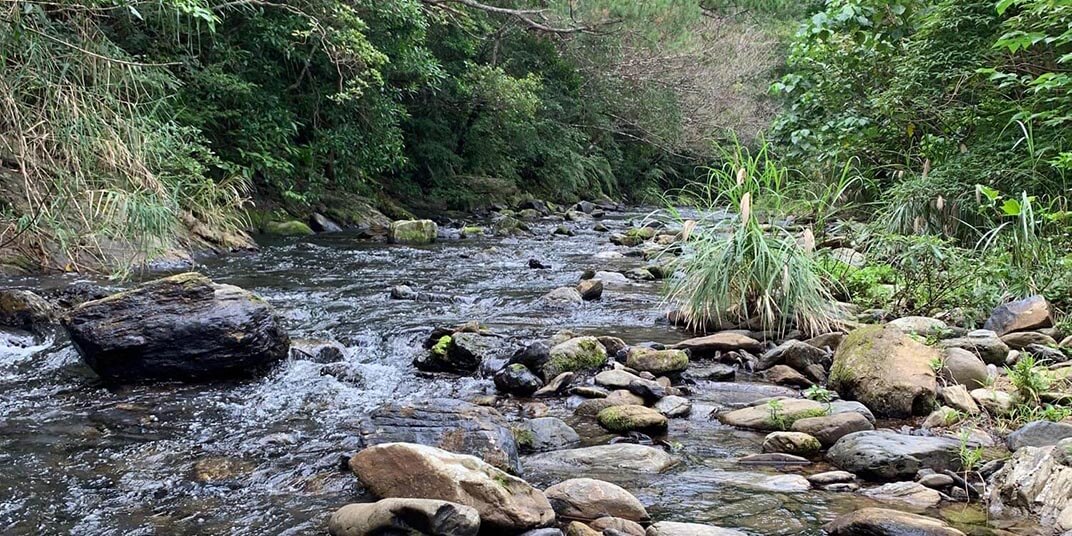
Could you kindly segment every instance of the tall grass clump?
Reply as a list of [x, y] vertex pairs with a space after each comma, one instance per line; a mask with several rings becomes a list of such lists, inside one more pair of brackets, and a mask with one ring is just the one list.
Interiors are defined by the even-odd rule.
[[178, 82], [164, 64], [146, 63], [127, 54], [109, 39], [99, 20], [112, 12], [107, 8], [98, 9], [75, 2], [55, 4], [28, 2], [0, 6], [0, 163], [0, 186], [10, 194], [0, 216], [0, 247], [13, 246], [35, 253], [47, 267], [74, 270], [123, 271], [180, 246], [185, 231], [195, 223], [206, 233], [231, 232], [239, 227], [235, 208], [243, 202], [246, 185], [241, 179], [216, 181], [209, 175], [216, 160], [193, 128], [177, 124], [173, 119], [171, 96]]
[[800, 240], [780, 224], [789, 172], [775, 161], [764, 143], [755, 153], [736, 143], [723, 156], [723, 165], [709, 170], [707, 182], [689, 185], [680, 192], [680, 199], [697, 209], [699, 218], [686, 221], [681, 215], [688, 254], [681, 261], [683, 276], [671, 282], [667, 298], [680, 306], [686, 322], [692, 329], [721, 328], [756, 321], [766, 330], [786, 331], [794, 327], [808, 333], [825, 333], [839, 317], [839, 310], [808, 243], [813, 240], [808, 230]]

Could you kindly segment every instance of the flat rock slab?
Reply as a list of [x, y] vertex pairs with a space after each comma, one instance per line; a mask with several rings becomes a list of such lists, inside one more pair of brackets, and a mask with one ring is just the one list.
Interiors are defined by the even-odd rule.
[[732, 529], [724, 528], [708, 525], [662, 521], [649, 526], [646, 532], [646, 536], [746, 536], [744, 532]]
[[829, 462], [841, 469], [861, 475], [890, 480], [899, 478], [912, 479], [920, 469], [928, 468], [940, 471], [945, 469], [960, 470], [960, 442], [953, 438], [913, 436], [886, 430], [856, 432], [842, 437], [828, 452], [826, 457]]
[[939, 520], [906, 512], [879, 508], [863, 508], [842, 516], [825, 527], [831, 536], [965, 536], [964, 533], [951, 527]]
[[498, 468], [514, 474], [521, 474], [521, 468], [517, 445], [510, 427], [501, 414], [494, 409], [452, 399], [433, 399], [411, 405], [388, 405], [373, 411], [362, 418], [359, 425], [359, 432], [366, 446], [388, 443], [413, 443], [432, 446], [456, 453], [473, 455]]
[[763, 347], [762, 343], [748, 336], [730, 332], [719, 332], [711, 335], [689, 339], [681, 342], [673, 346], [674, 349], [689, 350], [694, 357], [708, 357], [720, 352], [739, 350], [744, 350], [754, 353], [760, 352]]
[[581, 474], [616, 474], [624, 471], [635, 473], [660, 473], [675, 465], [679, 460], [662, 449], [643, 445], [623, 443], [555, 451], [529, 456], [522, 461], [526, 472]]
[[1048, 421], [1035, 421], [1027, 424], [1008, 436], [1007, 441], [1009, 449], [1015, 451], [1025, 447], [1042, 447], [1054, 445], [1063, 439], [1072, 437], [1072, 424], [1060, 423]]
[[916, 482], [895, 482], [863, 491], [864, 495], [877, 500], [898, 503], [921, 511], [938, 505], [941, 501], [941, 493]]

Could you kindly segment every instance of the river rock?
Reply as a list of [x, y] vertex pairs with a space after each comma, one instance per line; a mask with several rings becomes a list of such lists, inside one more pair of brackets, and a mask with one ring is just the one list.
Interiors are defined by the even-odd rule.
[[[605, 516], [593, 521], [588, 525], [595, 530], [600, 531], [605, 536], [609, 535], [618, 536], [646, 536], [645, 529], [638, 523], [625, 519], [615, 517]], [[614, 531], [613, 533], [607, 531]]]
[[525, 366], [518, 363], [508, 365], [495, 374], [493, 380], [497, 389], [504, 392], [515, 394], [521, 396], [530, 396], [544, 385], [542, 380], [534, 374]]
[[296, 237], [312, 235], [316, 233], [306, 223], [295, 220], [287, 221], [269, 221], [264, 224], [262, 230], [265, 234], [288, 237]]
[[626, 389], [633, 381], [641, 379], [640, 377], [620, 369], [612, 369], [601, 372], [595, 376], [594, 380], [596, 384], [611, 389]]
[[941, 502], [941, 496], [939, 492], [916, 482], [904, 481], [891, 483], [863, 491], [863, 495], [881, 501], [901, 503], [912, 508], [922, 510], [935, 507]]
[[907, 334], [911, 334], [924, 337], [935, 334], [939, 334], [949, 329], [948, 326], [944, 321], [928, 317], [916, 316], [909, 316], [896, 319], [889, 322], [888, 325], [894, 327]]
[[509, 343], [504, 338], [479, 332], [456, 332], [451, 335], [445, 335], [426, 353], [419, 354], [414, 360], [414, 366], [421, 370], [435, 372], [449, 371], [454, 372], [475, 372], [484, 362], [499, 364], [490, 368], [498, 370], [511, 354]]
[[576, 289], [584, 301], [600, 300], [603, 290], [603, 282], [598, 279], [590, 279], [588, 280], [583, 280], [577, 284]]
[[329, 233], [340, 232], [343, 230], [341, 226], [330, 218], [320, 213], [313, 213], [309, 219], [309, 225], [316, 233]]
[[12, 289], [0, 290], [0, 326], [14, 328], [29, 331], [36, 331], [55, 322], [56, 312], [53, 306], [42, 297], [28, 290]]
[[577, 478], [564, 481], [548, 488], [544, 492], [558, 516], [565, 519], [584, 521], [590, 521], [607, 516], [645, 523], [650, 519], [646, 509], [634, 496], [624, 489], [612, 483], [588, 478]]
[[766, 436], [762, 445], [762, 451], [766, 453], [785, 453], [805, 457], [809, 457], [819, 453], [822, 447], [819, 441], [814, 437], [808, 434], [799, 432], [772, 432]]
[[777, 385], [782, 385], [803, 388], [811, 387], [814, 383], [813, 381], [796, 370], [788, 366], [779, 364], [769, 368], [763, 372], [763, 377], [768, 381]]
[[775, 412], [769, 404], [762, 404], [719, 414], [718, 419], [721, 423], [742, 428], [765, 431], [778, 431], [779, 425], [777, 417], [781, 417], [787, 425], [791, 424], [796, 420], [804, 418], [826, 415], [828, 410], [822, 403], [805, 399], [781, 399], [777, 402], [782, 406], [777, 411], [777, 416], [771, 414]]
[[845, 412], [835, 414], [799, 419], [794, 421], [791, 427], [791, 431], [804, 433], [816, 438], [823, 447], [830, 447], [843, 437], [854, 432], [874, 430], [874, 426], [867, 418], [856, 412]]
[[560, 396], [566, 393], [570, 384], [575, 376], [575, 372], [562, 372], [547, 382], [545, 386], [537, 390], [532, 396], [538, 398]]
[[526, 470], [535, 472], [598, 475], [603, 474], [612, 476], [620, 474], [622, 471], [634, 473], [660, 473], [675, 465], [677, 460], [661, 448], [629, 443], [612, 444], [548, 452], [525, 457], [524, 464]]
[[989, 375], [986, 364], [975, 354], [961, 348], [953, 347], [945, 349], [940, 376], [947, 382], [963, 385], [970, 389], [974, 389], [985, 386]]
[[324, 364], [333, 363], [341, 361], [345, 358], [346, 348], [341, 344], [335, 341], [329, 340], [303, 339], [292, 339], [290, 349], [290, 355], [291, 359], [311, 361], [317, 363]]
[[565, 536], [602, 536], [602, 533], [578, 521], [571, 521], [566, 527]]
[[531, 371], [539, 371], [550, 358], [551, 345], [546, 342], [541, 341], [537, 341], [515, 352], [510, 358], [508, 364], [522, 364]]
[[548, 302], [561, 304], [580, 303], [584, 301], [584, 300], [581, 294], [576, 288], [570, 287], [557, 287], [540, 298]]
[[701, 524], [660, 521], [647, 528], [646, 536], [746, 536], [744, 532], [736, 530]]
[[453, 453], [429, 446], [406, 443], [389, 443], [370, 447], [353, 456], [349, 463], [351, 469], [374, 495], [381, 498], [404, 497], [444, 500], [468, 506], [478, 510], [484, 529], [514, 533], [551, 525], [555, 519], [554, 511], [544, 494], [524, 481], [500, 470], [475, 457]]
[[977, 404], [988, 412], [994, 415], [1009, 415], [1015, 408], [1015, 401], [1012, 395], [1008, 393], [989, 388], [980, 388], [970, 391], [971, 396]]
[[1042, 295], [1034, 295], [1024, 299], [1007, 303], [995, 308], [984, 325], [984, 329], [992, 331], [999, 336], [1016, 331], [1023, 331], [1052, 326], [1052, 315], [1050, 305]]
[[669, 385], [665, 385], [659, 381], [642, 378], [638, 378], [631, 382], [627, 388], [628, 391], [644, 399], [645, 404], [652, 404], [666, 396]]
[[807, 479], [810, 483], [816, 486], [823, 486], [832, 484], [847, 483], [852, 482], [856, 479], [855, 475], [846, 471], [828, 471], [808, 476]]
[[912, 478], [920, 469], [928, 468], [940, 471], [945, 469], [960, 470], [960, 442], [955, 439], [939, 437], [912, 436], [885, 430], [857, 432], [844, 436], [831, 447], [826, 456], [827, 460], [838, 468], [857, 474], [883, 479]]
[[617, 433], [625, 433], [635, 431], [658, 435], [666, 432], [668, 425], [667, 417], [654, 409], [639, 405], [623, 405], [609, 407], [600, 411], [597, 417], [599, 424], [608, 430]]
[[363, 444], [371, 446], [388, 443], [414, 443], [433, 446], [457, 453], [471, 455], [503, 470], [517, 474], [521, 472], [517, 443], [508, 422], [495, 409], [452, 399], [433, 399], [409, 404], [388, 404], [361, 417], [358, 427]]
[[947, 428], [956, 424], [961, 421], [960, 413], [955, 409], [945, 406], [941, 406], [932, 412], [924, 421], [921, 426], [923, 429]]
[[626, 366], [639, 372], [649, 372], [657, 376], [660, 375], [680, 373], [688, 367], [689, 361], [688, 355], [683, 350], [656, 350], [639, 347], [634, 347], [629, 349], [626, 360]]
[[1010, 450], [1015, 451], [1025, 447], [1044, 447], [1054, 445], [1064, 439], [1072, 437], [1072, 424], [1047, 421], [1033, 421], [1023, 426], [1008, 436], [1007, 443]]
[[1072, 439], [1064, 439], [1054, 446], [1042, 447], [1024, 447], [1016, 451], [1000, 471], [992, 477], [988, 495], [989, 511], [996, 517], [1033, 517], [1039, 519], [1042, 526], [1055, 528], [1055, 532], [1072, 531], [1072, 451]]
[[884, 326], [868, 326], [854, 331], [847, 336], [836, 352], [830, 376], [830, 387], [847, 399], [861, 401], [876, 415], [886, 417], [904, 417], [928, 413], [934, 405], [937, 387], [935, 371], [931, 368], [931, 363], [938, 360], [940, 354], [936, 350], [922, 344], [895, 328]]
[[595, 337], [586, 336], [584, 337], [575, 337], [553, 346], [550, 350], [548, 360], [541, 366], [540, 373], [545, 380], [553, 378], [564, 372], [580, 372], [597, 369], [605, 364], [607, 360], [607, 354], [605, 349]]
[[829, 368], [831, 361], [830, 355], [825, 351], [810, 344], [795, 339], [791, 339], [763, 354], [756, 366], [756, 370], [765, 370], [778, 365], [785, 365], [803, 373], [813, 381], [819, 383], [824, 383], [826, 379], [825, 370]]
[[669, 418], [683, 417], [688, 415], [691, 411], [692, 405], [690, 401], [682, 396], [670, 395], [660, 399], [653, 407], [662, 414]]
[[987, 330], [974, 330], [961, 337], [943, 340], [939, 343], [942, 348], [961, 348], [973, 353], [979, 357], [987, 364], [992, 364], [1000, 367], [1004, 365], [1010, 349], [998, 336], [995, 332]]
[[967, 389], [964, 385], [953, 385], [940, 388], [939, 395], [946, 405], [969, 415], [977, 415], [980, 410], [978, 405], [972, 397]]
[[672, 346], [676, 349], [687, 350], [695, 357], [710, 357], [717, 353], [738, 350], [744, 350], [752, 353], [756, 353], [762, 350], [762, 343], [748, 336], [732, 332], [720, 332], [711, 335], [689, 339]]
[[920, 515], [900, 511], [881, 508], [862, 508], [843, 515], [824, 527], [831, 536], [966, 536], [963, 532], [950, 527], [942, 521]]
[[288, 357], [290, 341], [280, 318], [269, 304], [246, 291], [231, 285], [216, 284], [202, 274], [186, 273], [152, 281], [103, 299], [86, 302], [72, 309], [62, 320], [75, 347], [88, 365], [104, 379], [117, 382], [152, 380], [200, 380], [249, 375], [262, 370]]
[[1051, 337], [1042, 333], [1034, 331], [1025, 331], [1023, 332], [1017, 332], [1009, 333], [1000, 337], [1001, 341], [1014, 350], [1023, 350], [1033, 345], [1040, 345], [1046, 347], [1057, 347], [1059, 343]]
[[641, 397], [623, 389], [619, 389], [612, 392], [602, 401], [605, 402], [605, 407], [628, 405], [639, 405], [643, 406], [645, 404], [645, 400]]
[[430, 220], [401, 220], [392, 222], [389, 229], [389, 239], [392, 243], [401, 244], [411, 244], [415, 245], [428, 244], [434, 242], [438, 233], [438, 227], [436, 223]]
[[363, 536], [398, 532], [403, 533], [416, 533], [432, 536], [476, 536], [480, 529], [480, 515], [476, 509], [463, 505], [445, 501], [426, 499], [394, 498], [381, 500], [375, 503], [362, 503], [346, 505], [335, 512], [328, 521], [328, 531], [333, 536]]
[[543, 417], [525, 421], [519, 426], [515, 435], [520, 450], [524, 453], [533, 453], [577, 447], [580, 443], [580, 438], [576, 431], [562, 420], [554, 417]]

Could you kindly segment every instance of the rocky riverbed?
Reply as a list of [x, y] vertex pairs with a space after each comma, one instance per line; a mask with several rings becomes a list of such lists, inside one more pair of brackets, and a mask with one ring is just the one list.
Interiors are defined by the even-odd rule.
[[[935, 319], [905, 319], [807, 340], [779, 341], [746, 329], [698, 338], [669, 324], [659, 291], [668, 258], [653, 254], [674, 242], [674, 230], [663, 231], [646, 212], [588, 205], [557, 216], [525, 207], [514, 217], [440, 225], [396, 225], [396, 244], [383, 244], [346, 232], [264, 241], [261, 253], [212, 259], [197, 268], [208, 278], [188, 277], [69, 310], [71, 304], [124, 290], [105, 281], [81, 282], [66, 277], [8, 280], [5, 286], [30, 289], [47, 301], [19, 308], [49, 312], [9, 317], [0, 342], [0, 462], [0, 532], [18, 534], [355, 534], [394, 525], [440, 534], [558, 534], [640, 534], [674, 536], [710, 534], [1048, 534], [1072, 528], [1072, 511], [1065, 507], [1072, 485], [1060, 422], [1034, 425], [1008, 443], [1017, 453], [981, 470], [992, 482], [1017, 481], [1022, 486], [988, 485], [962, 470], [966, 448], [1000, 461], [1010, 456], [996, 431], [953, 432], [952, 415], [1000, 411], [1005, 391], [993, 387], [997, 364], [1050, 336], [1024, 324], [1005, 333], [949, 330], [940, 340], [929, 340]], [[153, 330], [137, 332], [150, 318], [138, 292], [178, 306]], [[158, 371], [180, 359], [198, 359], [203, 367], [178, 375], [195, 383], [160, 382]], [[198, 326], [211, 326], [227, 360], [197, 339]], [[223, 329], [214, 312], [223, 307], [247, 320]], [[814, 383], [833, 389], [812, 401], [802, 395]], [[130, 367], [146, 345], [158, 361]], [[219, 364], [236, 360], [251, 369], [252, 378]], [[206, 367], [225, 371], [227, 378], [205, 383]], [[265, 363], [246, 364], [253, 340]], [[1007, 313], [1001, 330], [1031, 315]], [[290, 357], [276, 355], [289, 338]], [[106, 312], [127, 311], [121, 321]]]

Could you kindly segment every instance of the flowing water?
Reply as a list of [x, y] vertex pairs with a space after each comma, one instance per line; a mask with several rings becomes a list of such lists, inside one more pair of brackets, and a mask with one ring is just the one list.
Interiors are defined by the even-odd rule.
[[[573, 237], [550, 235], [557, 222], [537, 223], [533, 237], [464, 239], [413, 247], [368, 243], [343, 233], [265, 242], [260, 253], [212, 259], [198, 268], [216, 280], [248, 288], [274, 304], [285, 317], [293, 338], [335, 339], [347, 347], [345, 363], [361, 381], [322, 374], [323, 364], [291, 360], [263, 379], [210, 385], [174, 384], [112, 388], [103, 386], [59, 333], [42, 341], [7, 334], [0, 342], [0, 533], [101, 535], [206, 534], [247, 535], [324, 534], [326, 518], [339, 506], [364, 497], [356, 478], [342, 469], [342, 460], [358, 448], [353, 427], [360, 416], [384, 403], [442, 397], [465, 399], [494, 392], [489, 379], [417, 374], [410, 364], [431, 328], [474, 320], [519, 340], [543, 339], [560, 330], [621, 337], [629, 343], [679, 341], [687, 336], [659, 321], [663, 309], [657, 282], [608, 287], [601, 301], [566, 307], [549, 305], [538, 298], [554, 287], [574, 284], [583, 269], [622, 270], [642, 265], [641, 258], [595, 259], [595, 252], [620, 250], [583, 222]], [[769, 535], [820, 534], [822, 523], [868, 503], [857, 495], [795, 490], [772, 470], [741, 468], [732, 459], [759, 451], [762, 435], [722, 427], [707, 416], [720, 399], [717, 384], [698, 385], [692, 417], [673, 421], [668, 438], [681, 444], [685, 464], [657, 477], [607, 476], [634, 492], [657, 519], [703, 522]], [[407, 283], [418, 289], [472, 298], [449, 303], [390, 300], [389, 287]], [[228, 460], [228, 477], [205, 484], [194, 477], [198, 460]], [[70, 284], [72, 279], [13, 279], [4, 284], [46, 289]], [[645, 216], [640, 212], [611, 214], [605, 222], [613, 229]], [[569, 416], [563, 401], [549, 402], [551, 415]], [[524, 475], [538, 485], [553, 482], [555, 475]], [[547, 271], [527, 268], [530, 257], [553, 266]]]

